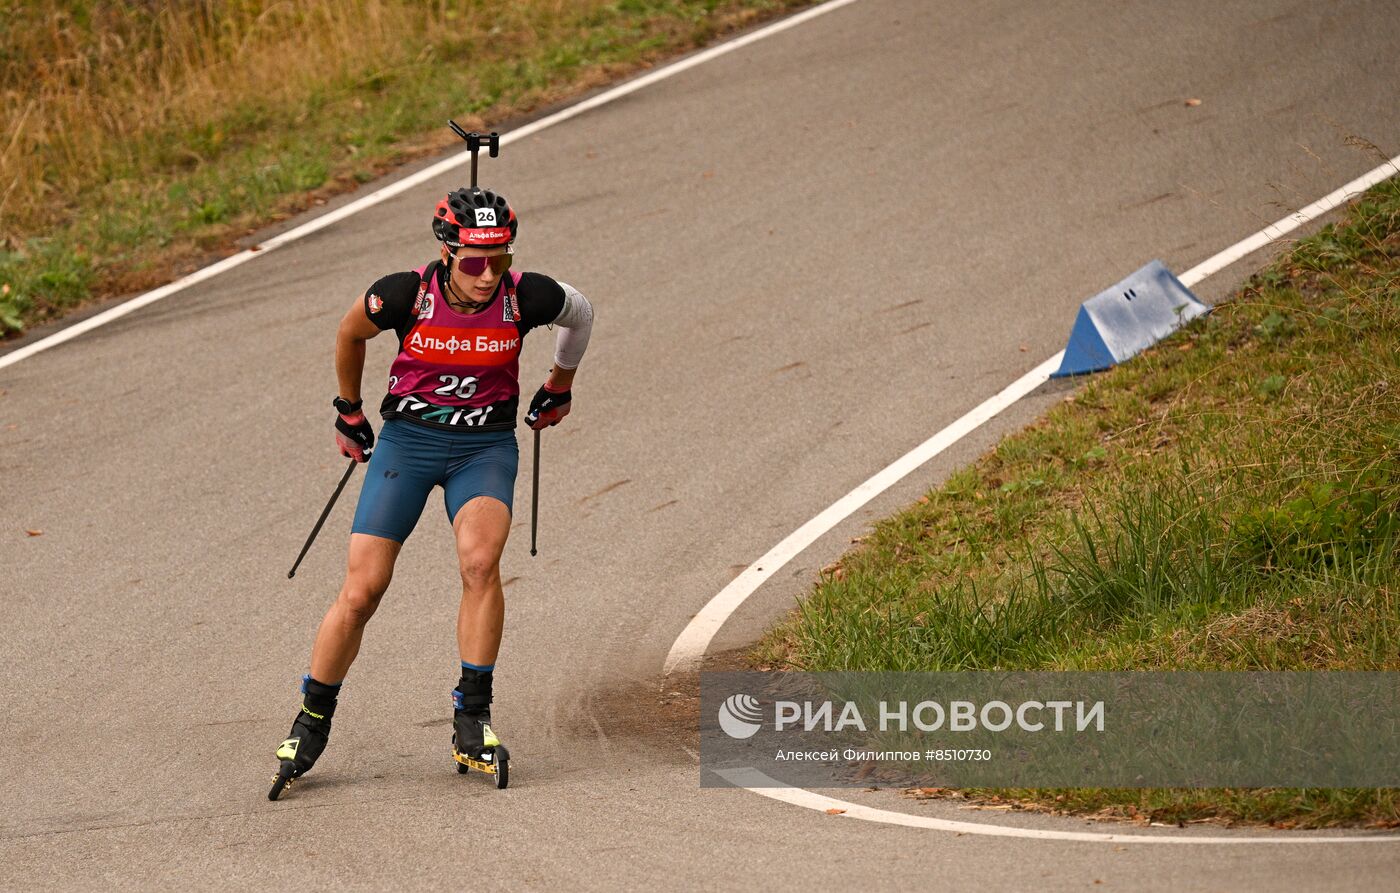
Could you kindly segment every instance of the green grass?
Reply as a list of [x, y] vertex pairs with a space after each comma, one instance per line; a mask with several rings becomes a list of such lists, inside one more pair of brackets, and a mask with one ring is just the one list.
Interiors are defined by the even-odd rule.
[[[859, 547], [826, 572], [791, 620], [770, 633], [753, 656], [756, 664], [813, 670], [1400, 670], [1400, 185], [1393, 180], [1374, 188], [1342, 221], [1304, 240], [1227, 302], [1135, 360], [1090, 380], [1042, 419], [875, 529]], [[1175, 822], [1210, 818], [1313, 826], [1337, 823], [1397, 824], [1400, 802], [1394, 791], [1124, 791], [968, 792], [1076, 812], [1113, 810]]]
[[450, 116], [469, 128], [485, 128], [557, 101], [811, 0], [519, 0], [447, 0], [430, 4], [375, 0], [113, 5], [86, 0], [50, 0], [29, 4], [0, 0], [0, 30], [8, 35], [0, 55], [0, 167], [0, 336], [10, 335], [90, 299], [150, 288], [232, 249], [237, 238], [386, 172], [407, 160], [461, 144], [444, 125]]

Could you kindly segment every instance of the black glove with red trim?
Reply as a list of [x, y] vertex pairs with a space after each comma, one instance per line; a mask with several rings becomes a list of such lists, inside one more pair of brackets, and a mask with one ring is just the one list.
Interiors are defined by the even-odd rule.
[[375, 440], [372, 428], [362, 411], [360, 402], [351, 403], [338, 396], [333, 404], [338, 414], [335, 424], [337, 445], [343, 457], [352, 458], [361, 463], [367, 462], [371, 456]]
[[526, 416], [527, 425], [534, 430], [540, 430], [547, 426], [557, 425], [571, 410], [571, 390], [553, 391], [545, 384], [539, 389], [531, 401]]

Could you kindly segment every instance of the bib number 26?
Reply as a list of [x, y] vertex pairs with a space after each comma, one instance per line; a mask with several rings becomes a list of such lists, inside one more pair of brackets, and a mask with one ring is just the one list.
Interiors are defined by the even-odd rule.
[[463, 399], [467, 399], [474, 395], [477, 389], [478, 378], [471, 376], [461, 377], [448, 374], [439, 375], [439, 380], [443, 384], [434, 390], [435, 394], [443, 396], [453, 396]]

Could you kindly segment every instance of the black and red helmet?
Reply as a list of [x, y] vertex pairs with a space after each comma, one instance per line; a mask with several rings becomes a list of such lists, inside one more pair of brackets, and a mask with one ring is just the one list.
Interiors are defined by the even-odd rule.
[[435, 237], [450, 248], [469, 247], [492, 247], [509, 245], [515, 239], [518, 229], [518, 222], [515, 214], [504, 197], [494, 192], [476, 187], [462, 187], [450, 193], [436, 205], [432, 224]]

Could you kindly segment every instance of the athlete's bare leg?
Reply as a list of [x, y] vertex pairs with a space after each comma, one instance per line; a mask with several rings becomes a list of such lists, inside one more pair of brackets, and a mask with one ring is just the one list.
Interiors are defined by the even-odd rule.
[[394, 566], [402, 544], [392, 540], [366, 534], [352, 533], [350, 541], [347, 572], [342, 589], [320, 625], [313, 648], [310, 669], [312, 677], [320, 682], [331, 685], [342, 682], [359, 650], [364, 627], [375, 612], [390, 582]]
[[457, 629], [457, 634], [461, 660], [486, 667], [495, 663], [502, 636], [504, 617], [504, 602], [499, 563], [510, 529], [511, 515], [505, 504], [493, 497], [482, 496], [469, 500], [458, 512], [453, 522], [463, 586]]

